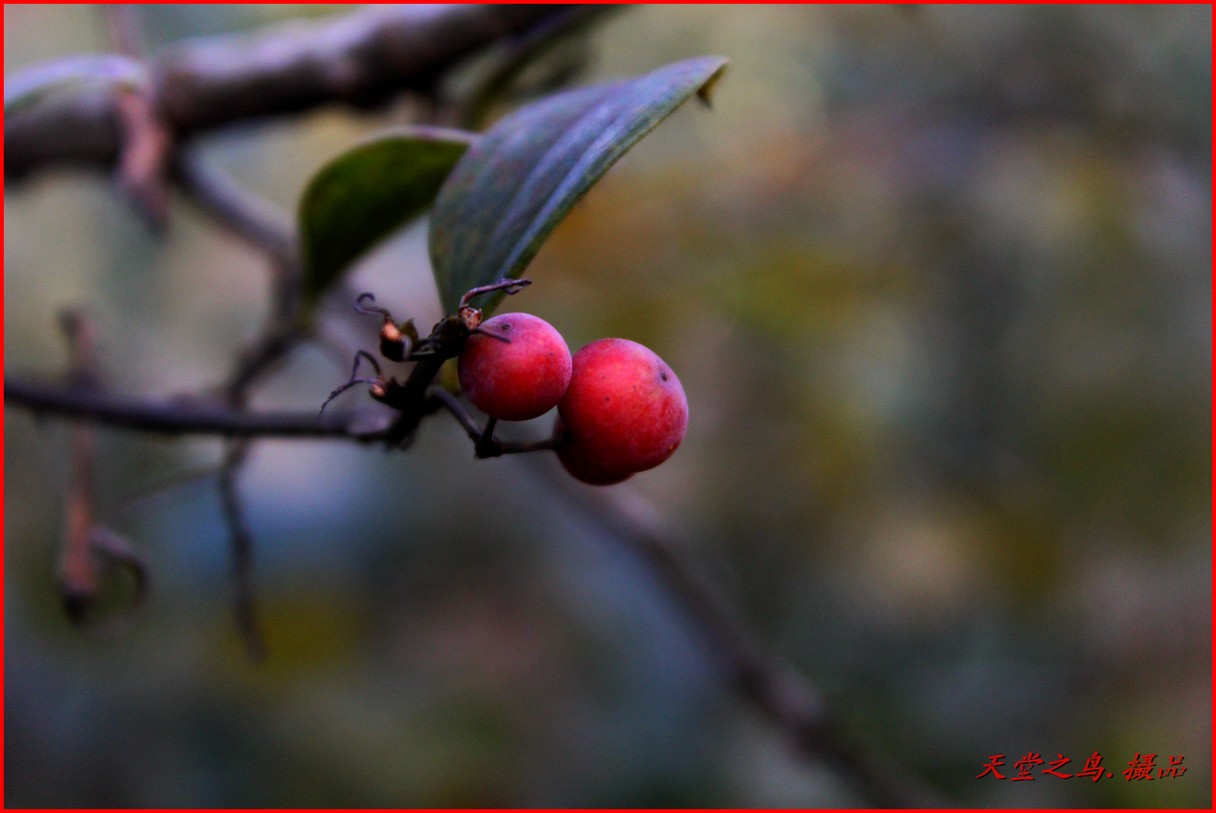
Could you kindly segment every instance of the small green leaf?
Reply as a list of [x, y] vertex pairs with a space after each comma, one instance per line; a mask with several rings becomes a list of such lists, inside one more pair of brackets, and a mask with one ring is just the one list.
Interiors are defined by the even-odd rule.
[[425, 127], [409, 127], [373, 139], [344, 152], [320, 169], [307, 185], [298, 207], [304, 279], [303, 288], [305, 307], [312, 308], [324, 292], [340, 278], [351, 263], [363, 253], [430, 206], [451, 169], [477, 137], [464, 131]]
[[134, 59], [118, 55], [87, 55], [66, 58], [36, 65], [4, 79], [4, 115], [11, 115], [39, 101], [53, 93], [87, 85], [112, 86], [134, 90], [146, 88], [150, 80], [146, 68]]
[[[623, 154], [696, 92], [706, 101], [708, 92], [728, 61], [719, 57], [701, 57], [672, 64], [644, 76], [558, 94], [523, 108], [497, 123], [458, 163], [437, 197], [430, 225], [430, 252], [442, 303], [447, 311], [454, 312], [462, 295], [468, 290], [503, 278], [518, 278], [547, 238], [575, 204]], [[488, 314], [502, 294], [488, 296], [478, 303]]]

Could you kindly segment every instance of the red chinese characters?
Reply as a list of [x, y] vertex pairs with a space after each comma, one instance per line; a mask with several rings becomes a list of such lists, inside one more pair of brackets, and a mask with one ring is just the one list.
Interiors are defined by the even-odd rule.
[[1134, 759], [1127, 763], [1130, 766], [1122, 772], [1127, 781], [1154, 780], [1153, 773], [1157, 766], [1155, 764], [1156, 754], [1143, 754], [1137, 753]]
[[983, 766], [983, 770], [976, 778], [982, 778], [991, 772], [997, 779], [1003, 779], [1007, 778], [996, 769], [1004, 764], [1004, 754], [998, 754], [989, 756], [989, 761]]
[[1181, 764], [1185, 758], [1183, 755], [1174, 756], [1172, 755], [1168, 757], [1169, 761], [1169, 768], [1160, 768], [1158, 778], [1179, 778], [1186, 771], [1186, 767]]
[[1097, 782], [1104, 776], [1109, 777], [1114, 775], [1102, 768], [1101, 759], [1101, 755], [1096, 750], [1087, 760], [1083, 769], [1076, 775], [1079, 777], [1090, 777], [1093, 782]]
[[1072, 778], [1073, 774], [1062, 773], [1059, 769], [1070, 762], [1070, 758], [1065, 756], [1061, 753], [1057, 753], [1057, 759], [1048, 763], [1048, 767], [1043, 769], [1041, 773], [1063, 779]]
[[[1072, 759], [1062, 753], [1057, 753], [1057, 758], [1048, 762], [1044, 760], [1039, 752], [1028, 752], [1012, 764], [1014, 773], [1010, 781], [1032, 781], [1036, 778], [1033, 774], [1034, 768], [1045, 765], [1038, 771], [1042, 775], [1061, 779], [1088, 778], [1093, 782], [1113, 777], [1113, 773], [1104, 768], [1101, 754], [1095, 750], [1087, 759], [1082, 769], [1074, 774], [1062, 770]], [[1156, 761], [1158, 753], [1138, 753], [1127, 763], [1129, 767], [1122, 772], [1127, 781], [1150, 781], [1156, 779], [1174, 779], [1182, 777], [1187, 769], [1183, 764], [1185, 755], [1169, 755], [1167, 767], [1158, 767]], [[975, 778], [979, 779], [991, 775], [994, 779], [1002, 780], [1008, 778], [997, 769], [1005, 765], [1005, 754], [995, 754], [989, 756], [981, 771]]]
[[1013, 764], [1013, 766], [1017, 773], [1011, 780], [1016, 781], [1034, 780], [1034, 776], [1029, 772], [1037, 765], [1041, 765], [1045, 762], [1037, 752], [1030, 752]]

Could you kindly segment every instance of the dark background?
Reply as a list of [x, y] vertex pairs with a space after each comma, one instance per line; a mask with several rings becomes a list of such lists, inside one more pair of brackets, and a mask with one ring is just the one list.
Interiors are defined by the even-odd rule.
[[[717, 52], [733, 59], [710, 113], [689, 104], [637, 147], [575, 210], [528, 272], [537, 283], [509, 304], [552, 321], [575, 349], [600, 336], [625, 336], [653, 347], [678, 372], [690, 400], [690, 433], [673, 460], [616, 488], [677, 528], [676, 543], [772, 651], [811, 678], [885, 760], [923, 774], [959, 805], [1208, 806], [1211, 801], [1210, 655], [1211, 11], [1209, 7], [637, 7], [608, 18], [591, 36], [589, 81], [642, 73], [683, 57]], [[553, 459], [475, 461], [460, 429], [441, 416], [427, 423], [411, 453], [390, 455], [335, 442], [264, 442], [241, 480], [257, 542], [257, 579], [271, 655], [263, 666], [246, 663], [231, 624], [226, 539], [213, 480], [163, 493], [124, 515], [119, 507], [156, 481], [218, 461], [218, 444], [101, 431], [102, 506], [151, 562], [154, 592], [131, 631], [110, 641], [79, 637], [62, 617], [52, 578], [64, 507], [67, 426], [7, 410], [5, 442], [6, 805], [15, 806], [853, 805], [863, 802], [825, 766], [797, 761], [776, 731], [720, 688], [708, 660], [651, 576], [563, 501], [544, 474]], [[202, 389], [222, 379], [237, 348], [254, 336], [267, 300], [263, 262], [179, 203], [168, 240], [154, 238], [101, 176], [54, 172], [5, 195], [5, 365], [10, 374], [61, 371], [67, 359], [54, 314], [84, 304], [97, 320], [114, 389], [157, 396]], [[290, 209], [313, 170], [366, 134], [410, 115], [409, 101], [375, 116], [330, 109], [209, 137], [207, 152], [263, 194]], [[5, 6], [5, 72], [54, 56], [109, 48], [97, 8]], [[426, 326], [439, 314], [419, 225], [358, 266], [352, 281]], [[318, 9], [155, 6], [138, 11], [150, 49], [187, 35], [226, 32]], [[347, 374], [323, 354], [305, 349], [261, 392], [256, 405], [311, 409]], [[975, 780], [990, 753], [1013, 762], [1029, 751], [1070, 756], [1074, 772], [1097, 750], [1115, 779]], [[1183, 778], [1130, 784], [1120, 773], [1138, 752], [1185, 756]], [[512, 436], [542, 436], [544, 419]]]

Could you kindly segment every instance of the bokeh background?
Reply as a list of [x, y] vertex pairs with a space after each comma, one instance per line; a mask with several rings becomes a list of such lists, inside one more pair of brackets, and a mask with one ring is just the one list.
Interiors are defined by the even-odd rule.
[[[733, 59], [710, 112], [689, 104], [640, 144], [577, 208], [532, 266], [533, 287], [510, 303], [552, 321], [575, 349], [600, 336], [626, 336], [654, 347], [680, 375], [692, 406], [689, 436], [671, 462], [615, 488], [665, 519], [678, 546], [769, 650], [812, 679], [884, 762], [922, 775], [957, 804], [988, 806], [1210, 806], [1211, 798], [1210, 336], [1211, 332], [1211, 7], [825, 7], [635, 7], [602, 20], [588, 39], [582, 82], [640, 73], [688, 56], [718, 52]], [[542, 460], [475, 460], [459, 427], [438, 416], [406, 455], [323, 441], [261, 443], [241, 481], [257, 543], [257, 580], [271, 656], [261, 667], [248, 664], [232, 628], [226, 539], [213, 480], [200, 480], [122, 510], [130, 498], [167, 477], [218, 461], [218, 443], [101, 431], [101, 506], [150, 561], [153, 595], [128, 633], [103, 641], [76, 635], [60, 612], [52, 576], [64, 515], [66, 425], [9, 408], [5, 417], [5, 803], [11, 806], [855, 805], [864, 802], [826, 766], [800, 761], [767, 723], [723, 691], [704, 653], [653, 578], [564, 499]], [[101, 326], [109, 382], [121, 391], [157, 396], [201, 390], [223, 379], [236, 350], [256, 334], [268, 289], [263, 263], [179, 200], [167, 239], [152, 236], [101, 175], [57, 170], [5, 194], [5, 373], [55, 375], [67, 362], [54, 317], [64, 306], [85, 305]], [[288, 210], [313, 170], [366, 134], [417, 112], [409, 99], [373, 116], [336, 109], [228, 130], [203, 142], [207, 154]], [[42, 59], [110, 47], [98, 8], [5, 6], [5, 73]], [[352, 282], [428, 326], [438, 314], [421, 224], [389, 242], [355, 270]], [[151, 6], [138, 11], [147, 47], [342, 8]], [[312, 409], [347, 373], [326, 354], [306, 348], [259, 392], [258, 406]], [[1031, 751], [1081, 764], [1098, 750], [1113, 780], [976, 780], [991, 753], [1012, 762]], [[1127, 783], [1120, 773], [1138, 752], [1185, 756], [1184, 777]], [[512, 436], [543, 436], [546, 419]]]

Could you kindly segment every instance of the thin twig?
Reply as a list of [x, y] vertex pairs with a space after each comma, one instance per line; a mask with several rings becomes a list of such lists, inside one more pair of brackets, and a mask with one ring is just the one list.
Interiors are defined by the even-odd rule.
[[465, 409], [457, 397], [440, 387], [432, 388], [428, 396], [433, 402], [442, 407], [455, 417], [471, 440], [475, 443], [482, 437], [483, 429], [476, 422], [472, 415]]
[[[100, 524], [97, 506], [96, 468], [96, 440], [93, 426], [80, 424], [72, 428], [70, 444], [71, 472], [67, 492], [64, 543], [58, 566], [58, 586], [69, 618], [78, 629], [96, 634], [117, 632], [142, 603], [147, 583], [146, 567], [137, 552], [118, 534]], [[62, 314], [61, 323], [70, 344], [72, 386], [91, 392], [100, 391], [101, 379], [95, 326], [85, 315], [76, 310]], [[103, 579], [117, 567], [123, 567], [134, 579], [134, 589], [126, 612], [108, 612], [99, 616], [95, 611], [102, 595]]]
[[[573, 489], [567, 477], [555, 477], [556, 469], [545, 460], [530, 469], [548, 480], [545, 489], [562, 493], [571, 505], [641, 561], [679, 607], [734, 692], [765, 715], [785, 732], [801, 755], [834, 763], [869, 801], [884, 806], [910, 807], [936, 804], [933, 792], [887, 763], [880, 766], [869, 753], [850, 740], [840, 722], [829, 713], [819, 693], [800, 675], [766, 655], [723, 603], [696, 578], [659, 531], [616, 491], [605, 489]], [[498, 456], [486, 449], [496, 449], [499, 454], [553, 449], [559, 440], [555, 438], [533, 444], [507, 444], [491, 439], [492, 424], [482, 429], [457, 397], [436, 386], [428, 397], [455, 417], [474, 444], [479, 457]]]
[[[70, 475], [68, 483], [63, 544], [58, 563], [58, 580], [59, 590], [69, 617], [77, 626], [82, 623], [87, 606], [95, 600], [100, 588], [100, 573], [99, 564], [93, 553], [91, 539], [96, 519], [95, 440], [93, 426], [81, 424], [72, 428], [70, 443]], [[83, 390], [94, 390], [99, 383], [94, 331], [91, 324], [81, 313], [69, 312], [62, 315], [61, 324], [69, 342], [73, 383]]]
[[136, 210], [154, 230], [159, 231], [167, 224], [169, 208], [169, 165], [174, 149], [172, 134], [158, 119], [149, 96], [143, 89], [125, 89], [117, 92], [116, 109], [123, 138], [123, 146], [116, 173], [119, 189], [134, 205]]
[[218, 479], [220, 467], [214, 463], [195, 468], [176, 472], [146, 486], [127, 498], [109, 513], [112, 521], [127, 517], [144, 508], [150, 502], [177, 489], [207, 480]]
[[497, 446], [497, 442], [494, 436], [494, 431], [498, 420], [492, 416], [488, 418], [485, 426], [478, 438], [474, 440], [475, 454], [478, 458], [493, 457]]
[[142, 557], [126, 539], [108, 527], [95, 525], [90, 540], [92, 552], [105, 566], [109, 574], [121, 569], [129, 575], [131, 582], [130, 594], [124, 607], [120, 609], [109, 609], [103, 618], [80, 619], [87, 624], [84, 630], [96, 636], [113, 636], [126, 631], [143, 605], [148, 589], [148, 569]]
[[559, 438], [549, 438], [537, 441], [512, 442], [499, 440], [493, 436], [494, 418], [489, 419], [485, 428], [480, 427], [458, 398], [441, 387], [432, 387], [428, 394], [428, 400], [433, 406], [442, 407], [455, 417], [474, 444], [475, 455], [479, 458], [489, 458], [512, 454], [520, 454], [553, 450], [561, 442]]
[[180, 189], [220, 224], [254, 248], [265, 253], [279, 266], [294, 268], [298, 263], [294, 228], [290, 218], [273, 204], [257, 195], [234, 179], [213, 162], [206, 159], [197, 148], [182, 150], [174, 164], [174, 177]]
[[239, 354], [236, 364], [223, 387], [225, 400], [238, 405], [244, 402], [246, 393], [259, 380], [283, 363], [287, 357], [309, 334], [308, 329], [302, 325], [290, 323], [269, 325], [266, 330]]
[[[116, 172], [119, 190], [130, 199], [136, 210], [154, 230], [161, 231], [168, 221], [169, 197], [168, 169], [174, 148], [172, 133], [159, 120], [152, 97], [151, 85], [139, 85], [116, 89], [115, 108], [122, 135], [123, 144]], [[143, 38], [137, 8], [126, 4], [110, 4], [100, 8], [110, 44], [114, 51], [133, 60], [141, 59]]]
[[240, 355], [223, 388], [225, 398], [236, 403], [243, 401], [246, 392], [261, 378], [279, 365], [309, 334], [309, 328], [298, 316], [302, 277], [294, 228], [289, 218], [270, 203], [234, 179], [195, 150], [187, 150], [175, 162], [174, 178], [181, 190], [219, 224], [268, 257], [272, 276], [271, 307], [261, 333]]
[[253, 539], [246, 520], [237, 485], [237, 478], [243, 468], [248, 450], [248, 442], [243, 439], [228, 442], [218, 482], [224, 518], [229, 532], [234, 589], [235, 622], [239, 633], [246, 646], [248, 657], [255, 662], [264, 660], [266, 652], [264, 637], [257, 619], [255, 590], [253, 580]]
[[766, 654], [750, 631], [746, 631], [730, 609], [694, 575], [696, 569], [681, 559], [653, 519], [654, 511], [639, 510], [639, 505], [614, 489], [573, 486], [549, 460], [538, 460], [528, 469], [544, 481], [546, 490], [566, 497], [566, 502], [646, 567], [687, 620], [734, 694], [755, 708], [785, 733], [800, 756], [833, 764], [870, 803], [886, 807], [939, 806], [936, 793], [896, 767], [895, 760], [880, 763], [847, 734], [844, 724], [829, 711], [819, 691], [793, 669]]
[[[196, 151], [188, 151], [176, 160], [174, 177], [180, 189], [221, 225], [267, 256], [271, 273], [271, 306], [260, 334], [238, 357], [223, 388], [224, 399], [233, 410], [244, 410], [250, 388], [285, 360], [309, 333], [296, 311], [301, 298], [302, 274], [293, 225], [277, 209], [206, 160]], [[249, 439], [228, 442], [218, 478], [224, 517], [228, 528], [234, 580], [234, 605], [236, 625], [251, 659], [258, 662], [266, 656], [264, 638], [257, 619], [253, 571], [253, 539], [247, 523], [237, 481], [250, 449]]]
[[80, 419], [115, 427], [171, 435], [206, 435], [230, 437], [285, 438], [338, 438], [368, 442], [384, 440], [384, 428], [361, 428], [367, 421], [367, 416], [358, 412], [328, 413], [319, 417], [314, 411], [300, 412], [250, 413], [212, 402], [162, 402], [119, 397], [109, 393], [94, 392], [71, 386], [40, 384], [6, 378], [4, 388], [6, 406], [24, 407], [36, 413]]

